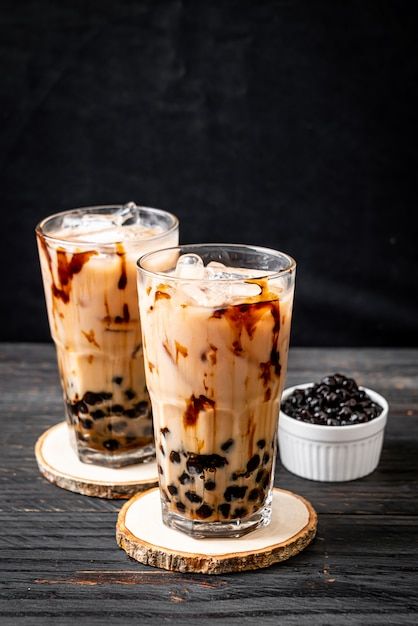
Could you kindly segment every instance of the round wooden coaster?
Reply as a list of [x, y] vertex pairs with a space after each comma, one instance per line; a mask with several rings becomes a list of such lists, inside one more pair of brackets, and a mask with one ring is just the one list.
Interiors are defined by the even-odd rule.
[[136, 495], [123, 506], [119, 514], [116, 529], [116, 539], [118, 544], [130, 556], [142, 563], [174, 571], [213, 574], [218, 574], [263, 568], [292, 557], [304, 549], [315, 537], [317, 525], [317, 515], [311, 504], [303, 498], [291, 492], [275, 488], [273, 492], [272, 519], [270, 525], [259, 529], [240, 538], [224, 539], [196, 539], [165, 526], [162, 522], [159, 489], [153, 489]]
[[62, 422], [47, 430], [37, 441], [35, 447], [35, 454], [40, 472], [49, 481], [62, 488], [85, 495], [114, 499], [125, 499], [140, 491], [146, 490], [158, 484], [158, 476], [157, 465], [155, 461], [147, 463], [133, 465], [117, 469], [82, 463], [73, 449], [70, 443], [67, 424]]

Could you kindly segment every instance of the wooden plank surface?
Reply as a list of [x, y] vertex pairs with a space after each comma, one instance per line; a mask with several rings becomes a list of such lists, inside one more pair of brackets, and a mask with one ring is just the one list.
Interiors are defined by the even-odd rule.
[[88, 624], [166, 623], [199, 624], [414, 624], [418, 623], [418, 350], [378, 349], [292, 349], [287, 385], [306, 382], [336, 371], [355, 376], [359, 382], [382, 393], [390, 403], [389, 420], [381, 462], [375, 474], [352, 483], [325, 484], [303, 480], [278, 467], [275, 484], [308, 497], [319, 513], [318, 535], [313, 544], [296, 558], [265, 570], [215, 577], [171, 573], [138, 564], [116, 547], [114, 532], [116, 516], [122, 503], [85, 497], [55, 488], [38, 475], [32, 449], [38, 434], [64, 417], [53, 348], [49, 345], [3, 344], [0, 348], [0, 418], [1, 422], [0, 499], [0, 620], [2, 624], [73, 624], [75, 619]]

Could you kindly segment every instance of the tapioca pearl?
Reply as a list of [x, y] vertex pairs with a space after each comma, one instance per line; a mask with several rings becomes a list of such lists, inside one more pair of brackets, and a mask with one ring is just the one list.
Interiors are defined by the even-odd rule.
[[67, 406], [71, 414], [75, 415], [82, 414], [86, 414], [90, 411], [86, 403], [81, 400], [77, 401], [73, 404], [68, 404]]
[[230, 512], [231, 506], [229, 503], [222, 503], [222, 504], [218, 506], [218, 508], [224, 518], [228, 517]]
[[204, 503], [196, 510], [196, 515], [202, 519], [205, 519], [211, 516], [213, 512], [213, 508], [210, 506]]
[[179, 511], [184, 512], [186, 510], [186, 506], [180, 501], [178, 502], [176, 502], [176, 507]]
[[166, 427], [162, 427], [164, 428], [160, 428], [160, 431], [163, 436], [166, 437], [166, 435], [170, 433], [170, 430]]
[[260, 469], [257, 474], [255, 478], [255, 480], [258, 484], [263, 479], [265, 471], [262, 469]]
[[160, 475], [164, 475], [164, 473], [163, 469], [159, 463], [158, 466], [158, 471]]
[[243, 507], [239, 507], [235, 509], [232, 515], [232, 517], [233, 519], [245, 517], [247, 514], [248, 516], [248, 512], [247, 508]]
[[161, 443], [159, 444], [159, 448], [160, 450], [162, 455], [165, 456], [165, 452], [163, 447]]
[[121, 384], [123, 380], [123, 377], [121, 376], [115, 376], [112, 378], [112, 382], [118, 385], [122, 385]]
[[92, 429], [93, 425], [93, 421], [91, 419], [87, 418], [80, 418], [79, 421], [81, 425], [83, 428], [88, 430]]
[[263, 480], [261, 484], [264, 489], [265, 489], [268, 487], [269, 487], [271, 481], [271, 477], [269, 472], [267, 472], [266, 475]]
[[116, 434], [121, 434], [125, 431], [127, 427], [127, 423], [122, 421], [120, 422], [112, 423], [108, 424], [107, 428], [110, 432], [114, 432]]
[[124, 395], [126, 399], [131, 400], [136, 397], [136, 393], [133, 389], [129, 388], [124, 391]]
[[127, 445], [134, 443], [137, 441], [137, 437], [133, 435], [128, 435], [125, 437], [125, 441]]
[[161, 497], [165, 502], [171, 502], [171, 501], [165, 490], [162, 488], [160, 489]]
[[84, 394], [83, 399], [83, 401], [89, 405], [94, 405], [99, 403], [103, 400], [100, 394], [89, 391], [88, 391]]
[[261, 490], [257, 488], [255, 488], [251, 490], [248, 495], [248, 500], [250, 501], [254, 501], [260, 498], [261, 494], [262, 494]]
[[199, 475], [204, 478], [203, 474], [205, 470], [208, 471], [214, 471], [229, 464], [226, 458], [217, 454], [207, 454], [202, 455], [193, 453], [189, 453], [189, 457], [186, 463], [186, 467], [189, 473], [192, 474]]
[[134, 405], [134, 407], [141, 415], [145, 415], [148, 412], [149, 406], [147, 401], [140, 401]]
[[179, 453], [178, 452], [173, 450], [172, 452], [171, 450], [169, 457], [171, 462], [174, 463], [178, 464], [181, 462], [181, 458]]
[[224, 497], [227, 502], [231, 502], [233, 500], [239, 499], [243, 499], [248, 488], [247, 486], [232, 485], [232, 486], [227, 487], [227, 488], [224, 493]]
[[234, 443], [234, 439], [230, 438], [221, 445], [221, 450], [225, 452], [229, 450]]
[[106, 415], [104, 411], [100, 409], [98, 409], [90, 413], [90, 416], [95, 420], [101, 419], [105, 417], [105, 415]]
[[216, 483], [212, 480], [207, 480], [204, 484], [204, 488], [208, 491], [213, 491], [216, 487]]
[[196, 493], [191, 491], [187, 491], [185, 494], [185, 495], [190, 502], [195, 503], [201, 503], [202, 501], [202, 497], [197, 494]]
[[112, 451], [113, 451], [119, 448], [119, 443], [117, 440], [113, 439], [109, 439], [105, 441], [104, 440], [103, 445], [107, 450]]
[[179, 482], [183, 485], [187, 484], [191, 479], [189, 475], [185, 472], [183, 472], [178, 478]]
[[257, 446], [261, 449], [263, 449], [265, 447], [266, 443], [265, 439], [261, 439], [257, 441]]
[[110, 407], [110, 412], [114, 414], [122, 414], [124, 410], [124, 408], [122, 405], [118, 404], [115, 404]]
[[104, 391], [103, 392], [99, 392], [101, 393], [99, 394], [102, 401], [106, 401], [111, 399], [113, 397], [113, 393]]
[[260, 462], [260, 457], [258, 454], [254, 454], [248, 462], [247, 465], [247, 472], [251, 472], [253, 471], [259, 466]]
[[265, 465], [269, 462], [270, 458], [269, 452], [268, 454], [267, 452], [263, 454], [263, 458], [262, 461], [263, 465]]
[[176, 486], [173, 484], [169, 485], [168, 485], [167, 489], [172, 496], [173, 494], [173, 496], [178, 494], [178, 490]]

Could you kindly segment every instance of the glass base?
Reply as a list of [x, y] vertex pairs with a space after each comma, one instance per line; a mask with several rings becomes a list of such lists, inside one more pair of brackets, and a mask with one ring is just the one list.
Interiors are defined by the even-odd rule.
[[76, 452], [81, 462], [88, 464], [92, 464], [110, 468], [119, 468], [131, 465], [152, 462], [155, 458], [155, 448], [152, 444], [139, 449], [131, 450], [117, 454], [109, 454], [88, 448], [83, 448], [77, 447]]
[[164, 524], [173, 529], [184, 533], [194, 538], [200, 539], [217, 538], [237, 538], [252, 532], [259, 528], [267, 526], [271, 520], [271, 505], [272, 497], [270, 496], [264, 506], [253, 514], [242, 519], [236, 519], [223, 522], [207, 522], [188, 519], [168, 509], [167, 503], [162, 501], [162, 519]]

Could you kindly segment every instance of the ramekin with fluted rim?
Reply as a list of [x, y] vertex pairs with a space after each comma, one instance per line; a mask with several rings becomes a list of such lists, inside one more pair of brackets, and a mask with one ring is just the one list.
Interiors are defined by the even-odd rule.
[[[388, 403], [381, 395], [372, 390], [365, 387], [358, 387], [369, 395], [372, 400], [383, 408], [382, 414], [368, 422], [354, 425], [334, 426], [318, 425], [297, 420], [280, 411], [278, 436], [281, 462], [286, 469], [299, 476], [307, 479], [319, 481], [333, 481], [340, 482], [354, 480], [372, 473], [378, 466], [382, 448], [385, 428], [388, 414]], [[282, 403], [295, 389], [303, 389], [313, 386], [313, 382], [294, 386], [285, 390], [282, 395]]]

